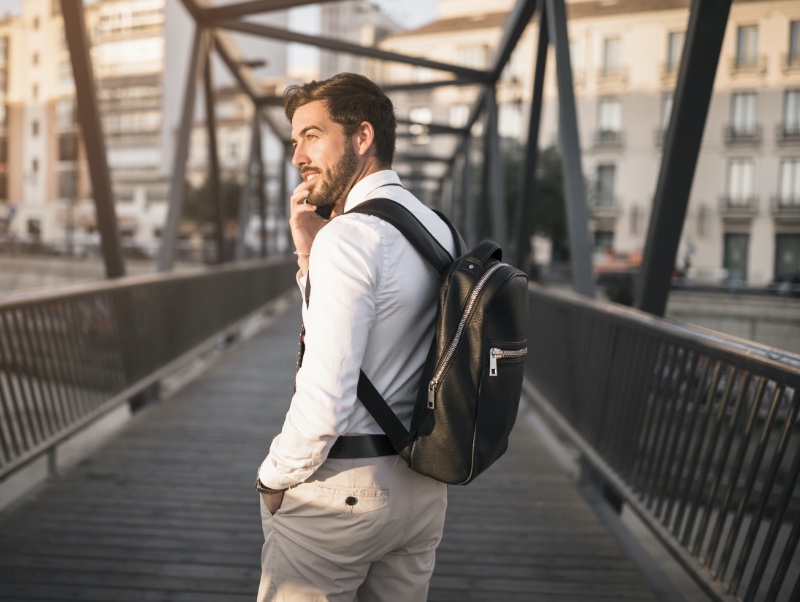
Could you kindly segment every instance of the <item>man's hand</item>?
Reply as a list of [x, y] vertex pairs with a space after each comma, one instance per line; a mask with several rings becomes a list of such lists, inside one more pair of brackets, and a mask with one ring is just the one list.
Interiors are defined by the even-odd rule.
[[274, 515], [281, 506], [284, 496], [285, 491], [281, 491], [274, 494], [269, 494], [261, 493], [262, 498], [270, 514]]
[[[316, 212], [316, 206], [305, 203], [308, 196], [308, 182], [302, 182], [294, 189], [290, 199], [290, 208], [291, 212], [289, 223], [292, 237], [297, 253], [310, 253], [311, 247], [317, 234], [328, 222], [320, 217]], [[305, 274], [307, 270], [307, 256], [300, 256], [299, 261], [302, 272]]]

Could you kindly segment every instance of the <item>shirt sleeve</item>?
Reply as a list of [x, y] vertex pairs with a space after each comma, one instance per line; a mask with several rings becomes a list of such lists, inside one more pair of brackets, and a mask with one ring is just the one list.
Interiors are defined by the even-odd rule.
[[369, 334], [375, 319], [375, 294], [384, 260], [382, 244], [375, 226], [364, 216], [347, 216], [334, 219], [317, 236], [313, 244], [309, 270], [312, 291], [308, 308], [304, 307], [303, 316], [306, 331], [303, 364], [296, 377], [296, 390], [280, 434], [272, 442], [269, 453], [259, 469], [259, 478], [268, 487], [282, 489], [301, 483], [311, 476], [326, 459], [331, 446], [338, 436], [347, 432], [357, 398], [356, 389]]

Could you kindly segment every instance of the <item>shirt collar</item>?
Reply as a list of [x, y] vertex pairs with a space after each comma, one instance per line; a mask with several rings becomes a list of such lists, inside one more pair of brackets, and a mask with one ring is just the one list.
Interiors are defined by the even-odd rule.
[[391, 170], [383, 170], [373, 173], [365, 177], [356, 183], [350, 191], [346, 199], [344, 207], [345, 212], [360, 204], [371, 197], [371, 193], [380, 188], [389, 184], [401, 184], [399, 177], [395, 171]]

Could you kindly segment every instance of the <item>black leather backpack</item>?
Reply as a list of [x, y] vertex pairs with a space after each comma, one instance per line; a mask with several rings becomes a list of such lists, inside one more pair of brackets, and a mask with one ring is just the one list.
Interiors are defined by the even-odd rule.
[[507, 449], [509, 435], [516, 420], [522, 385], [527, 336], [528, 278], [523, 272], [501, 261], [501, 248], [495, 243], [486, 240], [464, 255], [464, 241], [444, 215], [438, 214], [451, 229], [458, 248], [455, 261], [406, 207], [387, 199], [371, 199], [348, 211], [376, 216], [395, 226], [436, 269], [441, 280], [434, 339], [426, 360], [410, 427], [408, 431], [362, 371], [358, 386], [358, 397], [389, 438], [412, 470], [448, 484], [468, 484], [497, 460]]

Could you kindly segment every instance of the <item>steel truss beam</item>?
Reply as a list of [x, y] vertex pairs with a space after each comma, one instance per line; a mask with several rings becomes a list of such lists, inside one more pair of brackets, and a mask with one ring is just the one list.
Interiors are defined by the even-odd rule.
[[641, 272], [637, 281], [635, 303], [637, 308], [655, 315], [664, 316], [678, 249], [712, 93], [714, 80], [732, 0], [692, 0], [689, 22], [680, 64], [673, 105], [665, 140], [663, 155], [646, 241]]
[[310, 4], [319, 4], [328, 3], [337, 0], [254, 0], [246, 2], [206, 8], [203, 12], [202, 17], [205, 22], [212, 25], [217, 21], [232, 19], [250, 15], [288, 9]]
[[563, 156], [565, 200], [570, 248], [570, 255], [574, 289], [579, 293], [589, 297], [595, 297], [595, 290], [591, 257], [592, 248], [588, 228], [588, 213], [577, 121], [577, 117], [569, 52], [566, 12], [564, 0], [546, 0], [546, 14], [548, 26], [548, 34], [554, 46], [556, 65], [559, 106], [559, 126], [560, 139]]
[[207, 53], [204, 48], [204, 32], [200, 26], [196, 25], [189, 70], [186, 81], [180, 128], [178, 134], [171, 176], [168, 213], [162, 235], [158, 261], [158, 271], [170, 271], [174, 264], [175, 243], [177, 238], [177, 232], [186, 193], [185, 178], [186, 165], [189, 149], [189, 142], [194, 112], [197, 85], [199, 74], [203, 72]]
[[234, 20], [216, 21], [215, 26], [232, 31], [289, 42], [304, 44], [327, 50], [367, 57], [453, 73], [461, 77], [471, 78], [480, 81], [488, 81], [492, 75], [486, 72], [456, 65], [448, 64], [417, 57], [413, 57], [372, 47], [367, 47], [338, 40], [293, 32], [288, 30], [255, 23]]
[[222, 201], [220, 194], [220, 182], [215, 105], [215, 95], [214, 91], [211, 54], [213, 46], [212, 34], [209, 30], [206, 34], [208, 39], [206, 46], [203, 81], [208, 149], [208, 192], [209, 196], [207, 200], [212, 206], [216, 227], [217, 263], [221, 264], [226, 262], [224, 220]]
[[535, 186], [538, 161], [538, 144], [546, 65], [549, 41], [545, 0], [540, 0], [538, 4], [539, 16], [539, 22], [532, 98], [530, 110], [527, 142], [524, 162], [522, 195], [519, 202], [518, 232], [516, 242], [516, 266], [521, 269], [525, 269], [530, 253], [531, 218], [532, 206], [535, 202]]
[[92, 194], [95, 206], [97, 223], [101, 238], [101, 245], [107, 279], [118, 278], [126, 274], [118, 230], [113, 191], [97, 97], [97, 92], [90, 55], [90, 43], [86, 28], [85, 17], [82, 0], [61, 0], [61, 4], [66, 39], [70, 54], [77, 99], [78, 118], [85, 147], [92, 186]]

